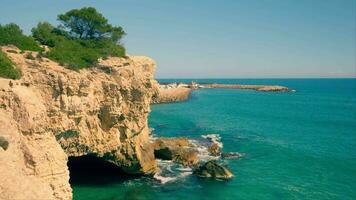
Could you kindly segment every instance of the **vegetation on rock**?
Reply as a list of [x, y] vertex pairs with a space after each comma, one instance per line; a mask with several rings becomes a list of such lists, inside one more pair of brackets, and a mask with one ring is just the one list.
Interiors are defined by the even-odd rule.
[[109, 39], [116, 43], [120, 40], [125, 33], [122, 28], [123, 27], [117, 26], [115, 27], [109, 24], [107, 19], [100, 13], [97, 12], [95, 8], [91, 7], [85, 7], [81, 9], [74, 9], [69, 11], [64, 14], [58, 15], [58, 19], [62, 24], [69, 36], [73, 38], [86, 39]]
[[74, 9], [58, 16], [58, 19], [62, 24], [56, 27], [47, 22], [41, 22], [34, 28], [32, 30], [33, 37], [42, 44], [51, 47], [51, 49], [48, 53], [48, 57], [65, 65], [72, 69], [77, 70], [95, 65], [98, 59], [102, 57], [114, 56], [121, 57], [125, 55], [125, 50], [123, 46], [119, 44], [119, 40], [123, 37], [125, 33], [121, 27], [115, 27], [109, 24], [107, 19], [97, 12], [95, 8], [89, 7], [85, 7], [81, 9]]
[[14, 79], [19, 79], [21, 76], [21, 71], [15, 67], [10, 59], [1, 51], [0, 52], [0, 77]]
[[42, 49], [34, 39], [33, 37], [28, 36], [24, 35], [22, 31], [19, 26], [13, 23], [9, 23], [11, 24], [1, 25], [0, 23], [0, 45], [14, 45], [18, 47], [18, 48], [22, 50], [41, 51]]
[[58, 20], [62, 23], [56, 27], [47, 22], [40, 22], [37, 26], [32, 29], [32, 36], [25, 36], [17, 24], [0, 25], [0, 45], [16, 45], [20, 50], [43, 51], [39, 44], [48, 46], [50, 50], [43, 54], [43, 55], [73, 70], [95, 66], [99, 58], [106, 58], [109, 56], [123, 57], [125, 54], [125, 48], [120, 44], [120, 40], [125, 34], [122, 27], [109, 24], [107, 19], [94, 8], [90, 7], [83, 7], [85, 8], [71, 10], [63, 14], [58, 15]]

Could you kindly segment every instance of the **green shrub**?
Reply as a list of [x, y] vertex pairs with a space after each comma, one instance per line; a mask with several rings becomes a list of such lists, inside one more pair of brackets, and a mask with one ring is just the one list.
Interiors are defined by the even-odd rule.
[[74, 9], [58, 16], [58, 20], [62, 23], [57, 28], [47, 22], [40, 22], [36, 27], [32, 29], [32, 35], [39, 43], [50, 47], [50, 51], [46, 55], [51, 59], [73, 70], [77, 70], [95, 65], [100, 57], [106, 58], [110, 56], [124, 57], [125, 53], [125, 48], [119, 44], [120, 39], [126, 34], [120, 26], [112, 26], [105, 17], [94, 8], [90, 7], [85, 7], [80, 9]]
[[112, 43], [112, 41], [108, 39], [95, 40], [91, 39], [92, 40], [79, 40], [81, 44], [85, 47], [90, 48], [95, 50], [99, 53], [101, 57], [106, 57], [110, 56], [123, 57], [125, 54], [125, 48], [122, 46], [118, 44]]
[[41, 51], [42, 49], [37, 43], [34, 39], [33, 37], [27, 36], [24, 35], [18, 25], [17, 25], [13, 23], [12, 23], [4, 25], [0, 25], [0, 45], [14, 45], [18, 47], [18, 48], [22, 50]]
[[0, 77], [14, 79], [19, 79], [21, 76], [21, 71], [15, 67], [11, 60], [1, 51], [0, 52]]
[[[114, 26], [108, 23], [108, 21], [101, 13], [97, 12], [95, 8], [89, 7], [85, 7], [80, 9], [74, 9], [58, 16], [58, 20], [62, 23], [57, 28], [47, 22], [40, 22], [37, 26], [32, 29], [32, 37], [24, 35], [18, 25], [12, 23], [5, 25], [0, 25], [0, 45], [16, 45], [21, 51], [22, 55], [25, 50], [38, 51], [39, 53], [38, 58], [45, 56], [71, 69], [76, 70], [87, 67], [94, 66], [100, 57], [105, 58], [112, 56], [121, 57], [125, 56], [125, 48], [119, 44], [120, 39], [126, 34], [120, 26]], [[12, 67], [11, 61], [5, 58], [5, 54], [2, 57], [2, 71], [8, 73], [12, 70], [12, 75], [8, 74], [3, 76], [9, 76], [13, 78], [19, 77], [19, 71]], [[43, 49], [37, 43], [50, 47], [49, 52], [43, 53]], [[32, 54], [27, 54], [25, 58], [33, 60], [35, 59]]]
[[95, 65], [100, 57], [104, 57], [113, 56], [121, 57], [125, 55], [125, 49], [120, 45], [113, 43], [112, 40], [106, 38], [98, 39], [84, 39], [72, 38], [67, 36], [63, 33], [46, 22], [42, 22], [32, 29], [33, 37], [42, 44], [50, 46], [50, 50], [47, 54], [48, 58], [56, 61], [62, 65], [74, 70], [77, 70]]
[[35, 57], [31, 54], [33, 53], [29, 53], [26, 55], [26, 59], [35, 60]]
[[47, 22], [40, 22], [36, 27], [32, 28], [32, 35], [36, 41], [37, 40], [40, 44], [45, 45], [46, 45], [49, 47], [53, 47], [57, 44], [67, 39], [66, 34], [61, 30], [57, 28], [56, 28], [49, 23]]
[[72, 40], [67, 39], [57, 43], [48, 53], [49, 58], [65, 65], [69, 68], [74, 70], [78, 70], [87, 67], [95, 65], [97, 61], [100, 56], [100, 54], [94, 49], [83, 47], [78, 41]]

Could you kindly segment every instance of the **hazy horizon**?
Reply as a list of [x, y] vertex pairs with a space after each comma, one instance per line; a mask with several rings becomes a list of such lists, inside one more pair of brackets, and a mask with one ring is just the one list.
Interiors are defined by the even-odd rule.
[[4, 24], [12, 22], [19, 24], [25, 33], [29, 34], [31, 29], [40, 21], [48, 21], [54, 24], [59, 24], [56, 20], [57, 14], [63, 13], [71, 9], [87, 6], [93, 6], [107, 18], [111, 24], [122, 26], [127, 33], [122, 41], [127, 49], [127, 53], [131, 55], [146, 55], [154, 59], [157, 63], [156, 78], [191, 78], [195, 79], [202, 78], [356, 78], [356, 0], [335, 1], [331, 0], [302, 0], [298, 1], [288, 0], [262, 1], [255, 0], [247, 1], [240, 0], [214, 1], [209, 0], [203, 1], [162, 1], [157, 0], [147, 1], [116, 1], [112, 0], [96, 1], [73, 1], [65, 0], [56, 2], [41, 0], [37, 0], [25, 2], [13, 0], [0, 0], [2, 5], [0, 9], [0, 23]]

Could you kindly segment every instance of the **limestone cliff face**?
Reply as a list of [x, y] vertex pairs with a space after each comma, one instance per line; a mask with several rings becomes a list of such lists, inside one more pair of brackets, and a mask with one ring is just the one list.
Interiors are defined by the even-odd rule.
[[[71, 199], [72, 195], [69, 183], [69, 174], [67, 166], [68, 156], [95, 155], [116, 164], [128, 173], [137, 174], [146, 174], [155, 173], [156, 165], [152, 148], [149, 144], [149, 131], [147, 123], [150, 102], [152, 98], [158, 91], [157, 84], [153, 77], [155, 65], [154, 61], [146, 57], [130, 56], [126, 58], [112, 58], [100, 61], [98, 67], [76, 71], [69, 70], [46, 58], [26, 59], [28, 52], [21, 54], [19, 50], [13, 47], [1, 47], [15, 64], [22, 69], [23, 77], [19, 80], [0, 79], [0, 174], [1, 178], [0, 189], [0, 197], [6, 199]], [[37, 53], [31, 52], [35, 58]]]

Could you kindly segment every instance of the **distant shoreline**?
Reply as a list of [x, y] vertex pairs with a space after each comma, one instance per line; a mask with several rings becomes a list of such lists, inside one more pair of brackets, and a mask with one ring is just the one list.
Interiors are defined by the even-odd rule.
[[[157, 78], [155, 79], [159, 81], [162, 80], [171, 80], [170, 84], [171, 83], [174, 82], [178, 82], [182, 80], [307, 80], [324, 79], [328, 79], [332, 80], [339, 79], [356, 79], [356, 77], [305, 77], [295, 78], [291, 78], [285, 77], [287, 78]], [[202, 81], [201, 83], [203, 83]], [[172, 81], [173, 80], [175, 81]]]
[[295, 90], [292, 90], [287, 87], [283, 86], [275, 85], [261, 85], [229, 84], [207, 83], [198, 83], [192, 82], [189, 84], [182, 83], [178, 83], [174, 82], [175, 83], [159, 83], [159, 90], [158, 95], [152, 100], [152, 104], [167, 103], [182, 101], [189, 99], [192, 90], [205, 88], [210, 89], [244, 89], [253, 90], [261, 92], [295, 92]]

